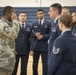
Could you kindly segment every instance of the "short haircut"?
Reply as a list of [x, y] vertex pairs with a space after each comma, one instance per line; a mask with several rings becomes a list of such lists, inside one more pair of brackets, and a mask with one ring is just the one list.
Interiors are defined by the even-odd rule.
[[22, 11], [17, 14], [20, 15], [22, 13], [26, 14], [26, 12]]
[[58, 10], [58, 13], [61, 14], [62, 8], [62, 7], [59, 3], [55, 3], [50, 6], [51, 7], [55, 10]]
[[42, 9], [38, 9], [37, 12], [42, 11], [44, 14], [44, 10]]
[[13, 11], [14, 9], [14, 8], [10, 6], [5, 6], [7, 7], [4, 7], [3, 11], [3, 15], [6, 15], [6, 13], [10, 13], [12, 9]]
[[68, 9], [69, 11], [69, 7], [67, 6], [63, 6], [62, 9]]

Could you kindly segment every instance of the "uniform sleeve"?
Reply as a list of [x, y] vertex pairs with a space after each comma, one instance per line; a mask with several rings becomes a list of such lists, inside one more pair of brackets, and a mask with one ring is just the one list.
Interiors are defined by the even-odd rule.
[[57, 26], [53, 29], [51, 29], [51, 33], [49, 38], [48, 45], [50, 42], [50, 49], [51, 47], [50, 51], [52, 51], [53, 45], [55, 40], [59, 35], [60, 37], [61, 31], [59, 29], [58, 25], [55, 25]]
[[12, 24], [12, 27], [7, 24], [9, 23], [3, 22], [1, 23], [0, 28], [0, 33], [4, 35], [8, 38], [11, 39], [16, 39], [17, 35], [18, 37], [19, 28], [20, 30], [19, 26], [19, 22], [16, 20], [14, 20]]
[[58, 24], [56, 28], [57, 34], [59, 37], [61, 33], [61, 29], [60, 31]]
[[30, 50], [33, 51], [34, 49], [34, 43], [35, 39], [34, 36], [35, 38], [35, 33], [33, 27], [34, 26], [31, 26], [31, 30], [30, 39]]
[[52, 29], [51, 33], [52, 31], [51, 36], [51, 40], [55, 41], [55, 40], [59, 35], [60, 37], [61, 31], [59, 30], [58, 23], [54, 29]]
[[48, 74], [46, 75], [53, 75], [56, 71], [60, 64], [61, 63], [64, 50], [64, 48], [61, 41], [57, 39], [54, 43], [52, 51], [50, 57], [48, 61]]
[[48, 24], [47, 34], [45, 35], [43, 35], [43, 40], [48, 40], [51, 33], [51, 23]]

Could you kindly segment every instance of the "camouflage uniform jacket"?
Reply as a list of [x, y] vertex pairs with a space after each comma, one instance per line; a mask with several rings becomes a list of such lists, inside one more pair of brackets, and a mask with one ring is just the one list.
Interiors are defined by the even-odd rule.
[[11, 25], [9, 21], [8, 21], [3, 18], [3, 19], [0, 20], [0, 72], [4, 72], [3, 71], [5, 72], [6, 70], [9, 71], [7, 70], [13, 71], [14, 66], [15, 62], [15, 57], [14, 53], [15, 47], [15, 40], [18, 34], [20, 27], [19, 29], [19, 24], [17, 20], [13, 20], [12, 25]]

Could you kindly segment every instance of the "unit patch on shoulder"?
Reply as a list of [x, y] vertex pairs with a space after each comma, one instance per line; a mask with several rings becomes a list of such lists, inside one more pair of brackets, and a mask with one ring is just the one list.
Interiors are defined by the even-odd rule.
[[10, 27], [8, 26], [4, 26], [4, 31], [8, 34], [10, 31]]

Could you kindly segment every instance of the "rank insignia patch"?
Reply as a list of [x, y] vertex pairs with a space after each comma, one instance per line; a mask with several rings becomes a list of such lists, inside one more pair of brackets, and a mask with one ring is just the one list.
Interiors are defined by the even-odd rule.
[[55, 48], [55, 45], [53, 48], [53, 52], [54, 54], [58, 54], [60, 50], [60, 48]]

